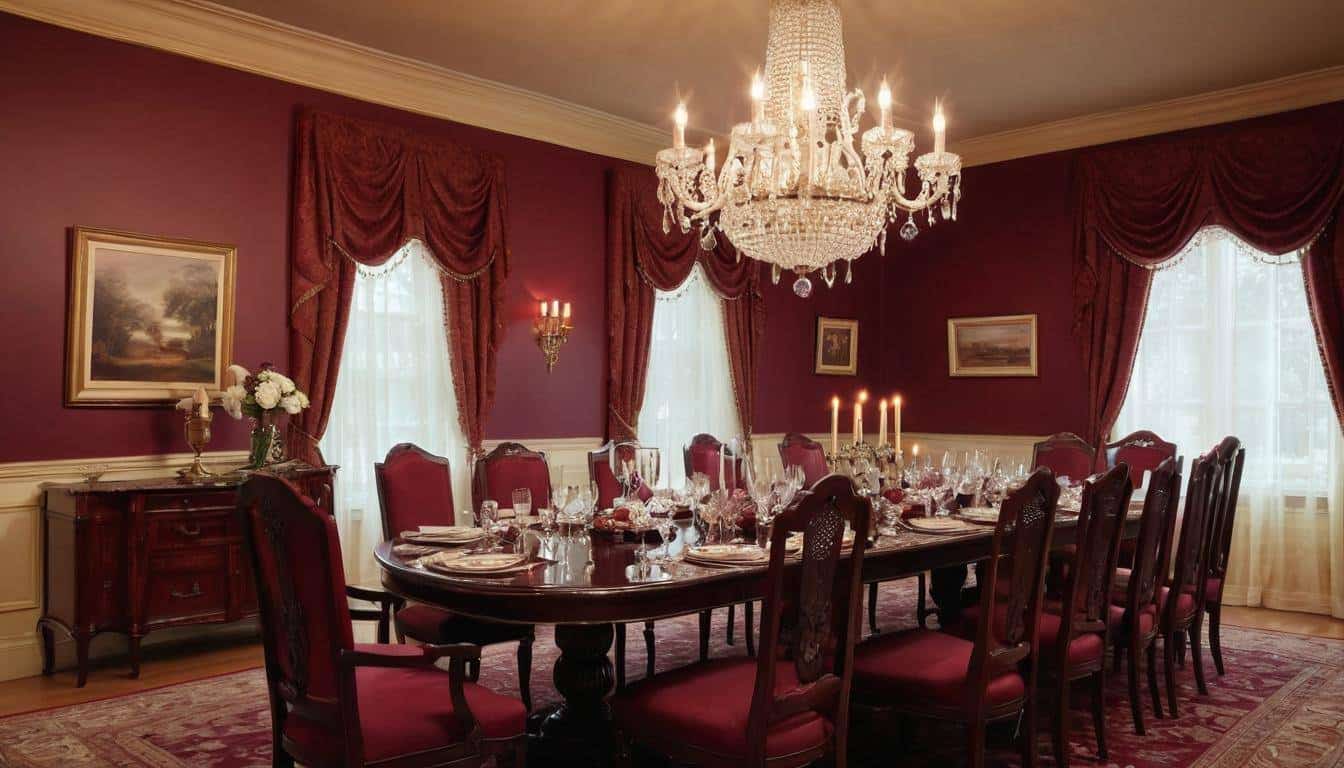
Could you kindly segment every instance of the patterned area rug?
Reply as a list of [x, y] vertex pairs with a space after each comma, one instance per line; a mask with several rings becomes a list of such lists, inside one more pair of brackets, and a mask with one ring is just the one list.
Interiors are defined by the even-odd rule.
[[[1181, 718], [1153, 720], [1145, 696], [1146, 738], [1133, 735], [1123, 675], [1108, 678], [1107, 716], [1111, 766], [1118, 768], [1304, 766], [1344, 767], [1344, 642], [1228, 627], [1222, 632], [1228, 675], [1218, 679], [1209, 663], [1210, 696], [1196, 697], [1191, 667], [1179, 670]], [[102, 701], [0, 719], [0, 766], [19, 768], [90, 766], [236, 768], [270, 765], [270, 736], [262, 671], [252, 670]], [[965, 759], [954, 751], [923, 753], [918, 745], [931, 742], [957, 749], [965, 740], [957, 734], [921, 730], [912, 737], [913, 753], [896, 744], [856, 738], [855, 764], [944, 764]], [[696, 618], [686, 617], [657, 624], [657, 668], [661, 670], [687, 663], [697, 656]], [[914, 606], [913, 582], [885, 584], [880, 601], [879, 626], [887, 631], [910, 625]], [[558, 700], [548, 674], [556, 654], [548, 629], [539, 628], [533, 670], [534, 699], [540, 707]], [[1074, 697], [1071, 752], [1074, 764], [1097, 766], [1085, 692]], [[511, 646], [488, 649], [481, 680], [505, 693], [515, 693], [515, 662]], [[631, 626], [627, 667], [632, 680], [641, 676], [644, 665], [641, 626]], [[736, 646], [725, 645], [725, 611], [715, 611], [714, 656], [745, 653], [739, 628]], [[992, 764], [1016, 765], [1011, 747], [993, 747]], [[1040, 745], [1043, 765], [1053, 764], [1048, 739], [1043, 733]]]

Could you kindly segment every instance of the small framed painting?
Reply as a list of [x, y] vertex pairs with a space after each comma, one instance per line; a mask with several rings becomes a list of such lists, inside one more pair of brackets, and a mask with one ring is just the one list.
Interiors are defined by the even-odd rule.
[[857, 369], [858, 335], [858, 321], [852, 319], [817, 317], [815, 373], [834, 375], [856, 375]]
[[949, 375], [955, 377], [980, 376], [1038, 376], [1037, 335], [1037, 314], [948, 319], [948, 339]]
[[72, 231], [65, 399], [68, 406], [111, 406], [171, 404], [200, 387], [218, 397], [232, 353], [237, 248], [231, 245], [154, 237], [110, 230], [78, 227]]

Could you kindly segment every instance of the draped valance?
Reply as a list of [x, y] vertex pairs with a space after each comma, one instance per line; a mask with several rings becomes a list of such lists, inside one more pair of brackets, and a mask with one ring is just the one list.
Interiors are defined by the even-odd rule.
[[1075, 216], [1074, 293], [1075, 328], [1080, 336], [1089, 387], [1089, 440], [1101, 443], [1120, 412], [1136, 354], [1150, 282], [1150, 269], [1177, 255], [1203, 226], [1219, 225], [1259, 250], [1276, 255], [1300, 249], [1318, 339], [1337, 412], [1344, 426], [1340, 395], [1344, 390], [1344, 255], [1335, 235], [1344, 198], [1344, 103], [1088, 150], [1079, 154], [1074, 169]]
[[479, 449], [485, 416], [493, 399], [495, 347], [500, 329], [498, 303], [508, 268], [504, 165], [498, 157], [434, 137], [422, 136], [399, 128], [305, 109], [298, 115], [290, 264], [290, 363], [295, 381], [309, 396], [312, 407], [291, 419], [289, 445], [297, 458], [319, 460], [317, 446], [330, 413], [358, 265], [381, 265], [412, 238], [422, 240], [439, 270], [446, 301], [445, 317], [462, 428], [473, 448]]
[[756, 261], [739, 257], [722, 235], [714, 251], [701, 250], [695, 229], [687, 235], [674, 226], [669, 233], [663, 232], [663, 209], [656, 197], [657, 180], [651, 169], [634, 167], [612, 170], [608, 179], [608, 226], [607, 261], [609, 356], [607, 437], [614, 439], [634, 438], [644, 392], [653, 318], [655, 290], [672, 291], [690, 275], [695, 263], [700, 263], [712, 287], [722, 298], [733, 389], [745, 436], [750, 437], [756, 382], [757, 354], [764, 315]]

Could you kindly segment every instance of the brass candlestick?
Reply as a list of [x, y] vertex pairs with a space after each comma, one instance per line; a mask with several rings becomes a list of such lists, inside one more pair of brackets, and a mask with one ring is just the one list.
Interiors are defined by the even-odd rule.
[[212, 416], [208, 410], [203, 414], [194, 408], [186, 414], [184, 429], [187, 443], [194, 450], [194, 458], [189, 466], [178, 470], [178, 475], [188, 481], [198, 481], [215, 475], [206, 468], [201, 461], [201, 453], [211, 440], [211, 428]]

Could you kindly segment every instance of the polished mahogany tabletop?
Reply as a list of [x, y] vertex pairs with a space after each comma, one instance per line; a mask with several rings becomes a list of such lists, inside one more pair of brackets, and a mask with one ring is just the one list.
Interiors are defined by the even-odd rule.
[[[484, 619], [523, 623], [591, 624], [659, 619], [760, 598], [765, 567], [704, 567], [684, 562], [639, 566], [635, 542], [614, 540], [607, 534], [577, 530], [541, 536], [540, 556], [546, 560], [528, 570], [501, 577], [455, 576], [427, 569], [393, 553], [393, 541], [378, 544], [374, 554], [381, 566], [383, 585], [395, 594]], [[931, 568], [968, 563], [988, 557], [994, 526], [985, 524], [957, 534], [933, 534], [899, 529], [895, 535], [883, 535], [867, 549], [864, 566], [864, 581], [880, 581], [916, 574]], [[1061, 515], [1056, 524], [1053, 547], [1073, 544], [1076, 517]], [[699, 542], [698, 530], [687, 522], [680, 522], [672, 548], [675, 553]], [[1137, 529], [1137, 514], [1131, 514], [1127, 529]], [[651, 543], [649, 549], [659, 553], [661, 544]]]

